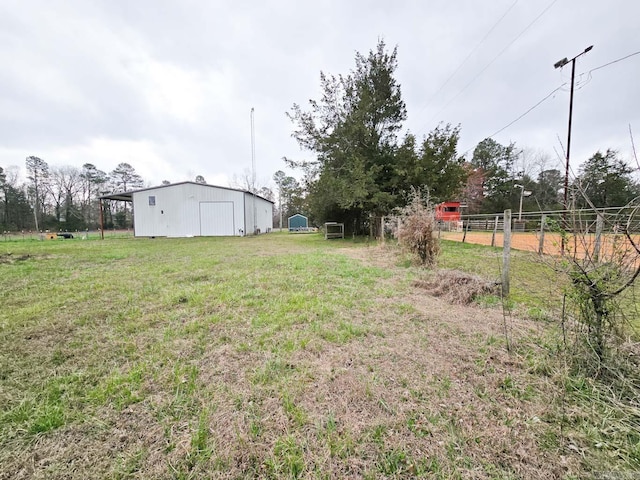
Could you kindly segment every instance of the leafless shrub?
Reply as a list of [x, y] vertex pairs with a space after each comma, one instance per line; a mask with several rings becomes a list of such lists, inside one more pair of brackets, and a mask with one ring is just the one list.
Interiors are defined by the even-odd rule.
[[[594, 230], [593, 226], [584, 221], [579, 211], [572, 212], [564, 225], [556, 224], [554, 228], [561, 233], [566, 246], [565, 255], [552, 261], [553, 268], [568, 280], [565, 294], [567, 322], [563, 324], [573, 330], [578, 344], [574, 350], [582, 352], [574, 357], [590, 366], [588, 375], [598, 376], [605, 364], [615, 359], [608, 355], [624, 340], [627, 316], [634, 314], [624, 300], [624, 292], [633, 287], [640, 273], [640, 245], [631, 228], [640, 209], [635, 201], [616, 212], [602, 211], [591, 205], [597, 221], [595, 240], [590, 232]], [[585, 194], [581, 192], [586, 201], [591, 203]], [[596, 362], [591, 362], [590, 357]]]
[[405, 249], [412, 254], [416, 255], [422, 265], [429, 266], [434, 265], [440, 250], [439, 242], [435, 234], [436, 230], [436, 221], [434, 212], [429, 203], [428, 197], [424, 198], [420, 190], [415, 188], [410, 195], [410, 201], [405, 207], [400, 210], [397, 228], [396, 227], [395, 235], [401, 247]]

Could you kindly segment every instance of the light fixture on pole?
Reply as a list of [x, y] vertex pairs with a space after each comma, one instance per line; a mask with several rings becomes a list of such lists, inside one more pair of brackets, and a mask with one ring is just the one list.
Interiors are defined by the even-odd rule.
[[564, 187], [564, 206], [565, 210], [568, 210], [568, 188], [569, 178], [571, 137], [572, 123], [573, 98], [574, 94], [575, 64], [576, 59], [582, 55], [590, 51], [593, 47], [593, 45], [586, 48], [585, 50], [569, 60], [565, 57], [564, 59], [560, 60], [554, 64], [554, 68], [561, 68], [570, 63], [572, 64], [571, 75], [570, 100], [569, 110], [568, 131], [568, 136], [566, 150], [566, 163]]
[[515, 184], [514, 187], [519, 188], [521, 189], [521, 193], [520, 197], [519, 208], [518, 222], [521, 222], [522, 220], [523, 197], [527, 197], [531, 195], [533, 193], [530, 191], [526, 191], [524, 185], [519, 184]]

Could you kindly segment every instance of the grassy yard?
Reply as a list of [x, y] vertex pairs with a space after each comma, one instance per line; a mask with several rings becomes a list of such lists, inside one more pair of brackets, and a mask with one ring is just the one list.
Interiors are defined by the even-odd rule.
[[[586, 380], [557, 377], [551, 338], [559, 289], [551, 271], [527, 254], [514, 254], [513, 315], [505, 316], [494, 298], [471, 306], [455, 306], [424, 294], [413, 283], [422, 274], [393, 249], [349, 241], [326, 241], [319, 235], [272, 234], [253, 238], [130, 239], [0, 242], [0, 479], [63, 478], [456, 478], [583, 478], [594, 473], [640, 468], [636, 411], [612, 412], [608, 404], [595, 402], [599, 390]], [[498, 279], [500, 255], [492, 248], [443, 242], [442, 265]], [[506, 318], [514, 350], [508, 354], [503, 333]], [[601, 425], [609, 419], [617, 430]]]

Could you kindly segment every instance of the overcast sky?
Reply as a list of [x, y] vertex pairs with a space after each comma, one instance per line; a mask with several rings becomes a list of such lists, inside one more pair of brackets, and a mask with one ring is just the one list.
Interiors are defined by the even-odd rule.
[[633, 165], [629, 123], [640, 144], [640, 54], [588, 74], [592, 69], [640, 50], [640, 2], [636, 0], [526, 0], [302, 1], [126, 0], [0, 1], [0, 166], [24, 165], [25, 156], [38, 155], [52, 166], [92, 164], [109, 173], [119, 162], [129, 162], [149, 185], [189, 180], [203, 174], [208, 183], [224, 185], [251, 166], [250, 110], [255, 107], [255, 145], [258, 180], [269, 184], [274, 172], [285, 167], [282, 156], [297, 159], [311, 158], [291, 139], [292, 125], [285, 114], [294, 103], [304, 104], [319, 95], [319, 73], [346, 74], [353, 68], [356, 50], [366, 54], [382, 37], [391, 48], [398, 45], [398, 78], [409, 115], [404, 127], [421, 138], [441, 121], [461, 125], [460, 154], [523, 114], [560, 85], [567, 84], [516, 123], [494, 137], [499, 143], [515, 142], [519, 147], [546, 151], [552, 159], [550, 167], [564, 168], [556, 155], [566, 143], [571, 65], [555, 70], [553, 64], [560, 59], [575, 56], [592, 44], [595, 48], [577, 60], [571, 164], [575, 168], [598, 149], [615, 148]]

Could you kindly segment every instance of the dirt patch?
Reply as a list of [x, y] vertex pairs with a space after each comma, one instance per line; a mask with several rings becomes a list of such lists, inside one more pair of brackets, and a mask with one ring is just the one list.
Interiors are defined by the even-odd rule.
[[338, 252], [362, 261], [367, 264], [382, 268], [393, 269], [398, 269], [398, 264], [401, 260], [399, 257], [401, 251], [396, 245], [380, 244], [373, 244], [364, 248], [360, 247], [346, 247], [339, 250]]
[[426, 290], [431, 295], [437, 297], [441, 297], [451, 303], [457, 304], [468, 305], [475, 301], [478, 297], [486, 295], [499, 295], [499, 285], [495, 282], [491, 282], [478, 276], [457, 270], [436, 270], [429, 280], [417, 280], [413, 282], [413, 286]]
[[33, 256], [28, 254], [22, 255], [17, 255], [15, 256], [11, 253], [7, 253], [5, 254], [0, 254], [0, 264], [12, 264], [16, 262], [19, 262], [28, 260], [32, 258], [33, 258]]

